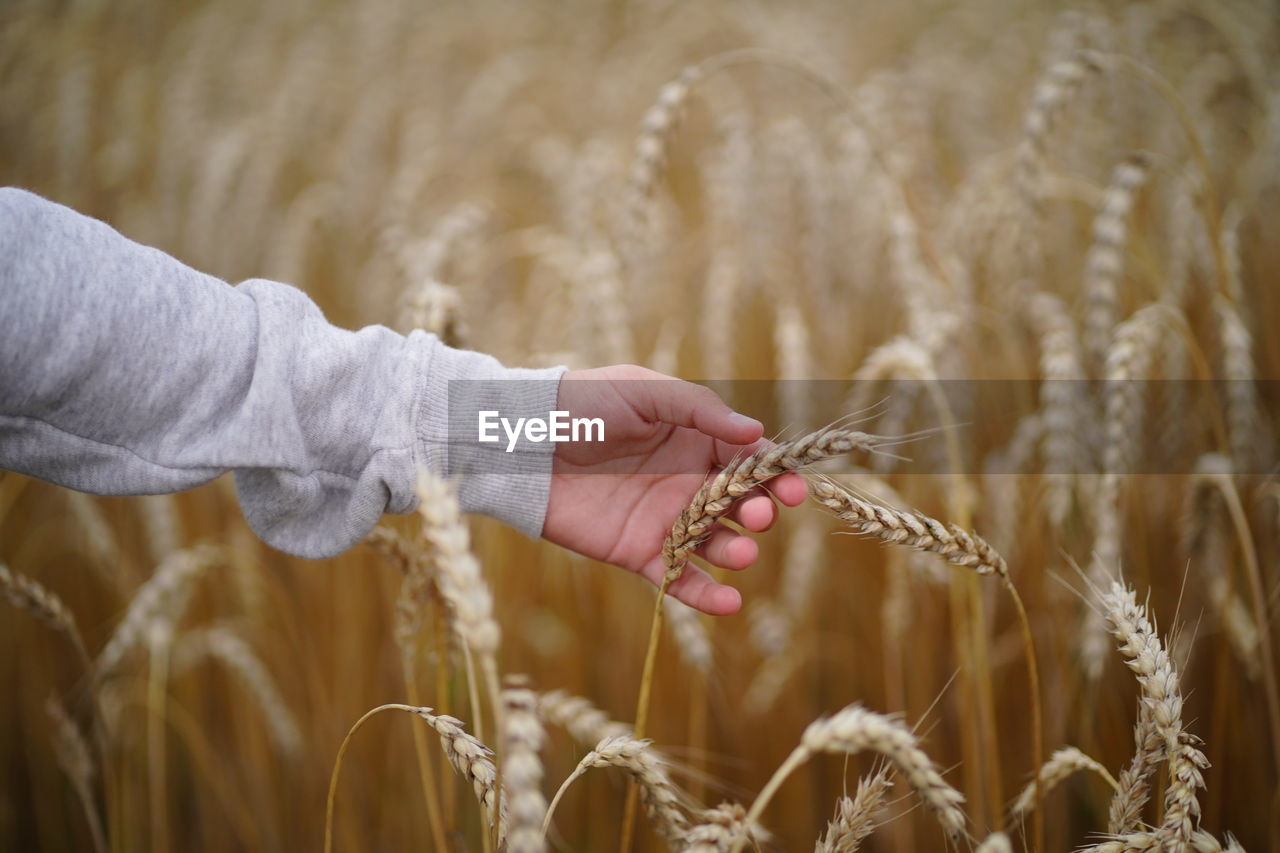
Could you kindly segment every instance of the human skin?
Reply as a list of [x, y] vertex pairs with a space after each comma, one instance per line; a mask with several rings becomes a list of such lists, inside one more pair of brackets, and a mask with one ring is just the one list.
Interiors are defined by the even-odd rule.
[[[558, 406], [575, 417], [602, 417], [610, 439], [604, 443], [575, 442], [558, 445], [554, 458], [550, 495], [542, 535], [547, 540], [588, 557], [641, 574], [652, 583], [660, 585], [664, 572], [660, 548], [675, 519], [710, 473], [734, 458], [768, 445], [760, 422], [735, 412], [710, 389], [630, 364], [566, 372], [559, 385]], [[793, 507], [804, 501], [808, 487], [799, 475], [785, 474], [740, 500], [726, 518], [751, 534], [769, 530], [778, 515], [777, 503]], [[737, 589], [714, 581], [705, 571], [691, 563], [668, 592], [684, 603], [712, 616], [736, 613], [743, 603]], [[696, 553], [715, 566], [737, 571], [748, 567], [758, 558], [758, 546], [750, 536], [718, 521], [706, 543]]]

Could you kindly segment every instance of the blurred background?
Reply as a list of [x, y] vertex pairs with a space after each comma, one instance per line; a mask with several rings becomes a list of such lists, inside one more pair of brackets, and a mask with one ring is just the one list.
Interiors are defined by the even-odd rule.
[[[516, 365], [639, 363], [692, 380], [788, 380], [745, 411], [788, 435], [886, 398], [876, 429], [887, 434], [969, 424], [919, 446], [953, 474], [904, 473], [880, 459], [856, 482], [876, 496], [975, 529], [1002, 550], [1030, 613], [1043, 682], [1045, 752], [1074, 744], [1117, 774], [1133, 755], [1137, 686], [1087, 604], [1088, 584], [1121, 572], [1149, 604], [1181, 670], [1187, 727], [1206, 742], [1203, 828], [1258, 850], [1277, 847], [1280, 718], [1273, 666], [1280, 493], [1273, 479], [1271, 381], [1280, 377], [1280, 242], [1272, 212], [1280, 200], [1280, 17], [1273, 2], [1177, 0], [1119, 3], [995, 2], [431, 2], [27, 2], [0, 6], [0, 179], [74, 207], [227, 282], [266, 276], [304, 288], [336, 324], [422, 327]], [[244, 525], [228, 478], [179, 496], [104, 500], [7, 474], [0, 481], [0, 560], [65, 600], [91, 658], [99, 655], [157, 567], [197, 562], [95, 688], [107, 723], [106, 768], [71, 747], [46, 708], [51, 696], [85, 730], [86, 671], [72, 644], [22, 608], [0, 613], [0, 850], [93, 849], [88, 812], [98, 811], [117, 850], [314, 850], [323, 841], [325, 796], [339, 741], [363, 712], [381, 703], [413, 701], [471, 720], [465, 681], [434, 603], [406, 627], [397, 615], [403, 573], [380, 549], [362, 545], [332, 561], [300, 561], [264, 547]], [[1004, 825], [1023, 849], [1007, 808], [1034, 769], [1025, 659], [1012, 606], [999, 587], [941, 563], [847, 536], [817, 507], [804, 507], [762, 537], [760, 564], [734, 579], [748, 603], [743, 614], [709, 621], [675, 609], [660, 657], [649, 733], [674, 762], [692, 802], [749, 802], [812, 720], [854, 702], [902, 716], [964, 794], [975, 839]], [[503, 626], [500, 669], [589, 699], [615, 720], [632, 719], [652, 608], [645, 582], [475, 518], [472, 537]], [[383, 715], [365, 725], [347, 753], [334, 816], [340, 849], [433, 849], [411, 718]], [[807, 849], [871, 761], [823, 756], [792, 775], [763, 817], [777, 850]], [[621, 776], [598, 769], [573, 786], [555, 815], [553, 849], [614, 849], [626, 791]], [[1046, 850], [1074, 850], [1106, 831], [1110, 787], [1096, 775], [1075, 775], [1045, 798]], [[938, 827], [899, 783], [862, 850], [944, 850]], [[452, 848], [480, 850], [479, 809], [430, 743], [428, 759]], [[999, 405], [948, 413], [926, 387], [931, 380], [1019, 380]], [[587, 749], [553, 726], [544, 752], [548, 797]], [[811, 381], [858, 378], [845, 409], [818, 405]], [[1177, 387], [1108, 391], [1125, 380], [1221, 380], [1184, 398]], [[1106, 380], [1064, 403], [1048, 380]], [[1159, 823], [1164, 782], [1157, 773], [1145, 821]], [[634, 850], [666, 849], [641, 820]], [[412, 540], [415, 519], [387, 517], [386, 525]], [[1157, 456], [1160, 474], [1120, 476]]]

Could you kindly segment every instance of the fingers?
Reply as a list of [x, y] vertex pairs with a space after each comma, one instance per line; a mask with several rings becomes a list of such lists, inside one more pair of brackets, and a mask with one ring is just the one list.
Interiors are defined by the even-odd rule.
[[749, 531], [755, 533], [765, 532], [771, 528], [777, 518], [778, 512], [775, 503], [768, 496], [763, 489], [757, 489], [739, 501], [728, 514], [728, 518]]
[[[807, 483], [797, 474], [788, 473], [777, 477], [765, 484], [766, 488], [786, 506], [798, 506], [808, 495]], [[772, 446], [771, 442], [761, 439], [746, 446], [735, 446], [722, 441], [716, 442], [716, 463], [723, 467], [738, 459]]]
[[735, 412], [710, 388], [679, 380], [671, 379], [655, 372], [646, 371], [635, 378], [647, 377], [656, 381], [619, 382], [617, 386], [635, 410], [645, 419], [693, 429], [733, 445], [744, 445], [757, 441], [763, 434], [763, 426], [759, 421]]
[[808, 495], [808, 486], [803, 477], [794, 473], [789, 473], [773, 479], [766, 484], [766, 488], [785, 506], [794, 507], [804, 502]]
[[[804, 501], [808, 494], [807, 484], [799, 474], [787, 473], [777, 476], [764, 484], [764, 488], [786, 506], [797, 506]], [[718, 442], [717, 463], [723, 467], [738, 457], [753, 452], [763, 446], [763, 442], [757, 442], [754, 446], [743, 448], [733, 448], [729, 453], [721, 450], [727, 446]], [[752, 494], [764, 494], [763, 490]]]
[[702, 569], [691, 564], [685, 568], [681, 577], [671, 585], [668, 592], [683, 603], [700, 611], [715, 616], [735, 614], [741, 607], [742, 603], [741, 595], [736, 589], [716, 582]]
[[[686, 565], [680, 578], [671, 585], [668, 592], [679, 601], [704, 613], [715, 616], [730, 615], [739, 611], [743, 602], [737, 589], [715, 582], [704, 570], [690, 563]], [[641, 574], [656, 586], [660, 586], [663, 579], [664, 566], [660, 558], [655, 558], [642, 568]]]
[[696, 552], [714, 565], [736, 571], [749, 567], [759, 557], [759, 547], [755, 541], [749, 537], [738, 533], [723, 525], [717, 524], [712, 526], [710, 536]]

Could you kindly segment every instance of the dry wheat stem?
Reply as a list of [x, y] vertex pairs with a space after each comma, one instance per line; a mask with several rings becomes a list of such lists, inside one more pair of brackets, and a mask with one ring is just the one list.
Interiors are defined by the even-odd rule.
[[1089, 75], [1100, 71], [1100, 66], [1091, 52], [1079, 52], [1071, 57], [1060, 61], [1049, 67], [1035, 86], [1023, 125], [1023, 136], [1018, 151], [1017, 173], [1015, 181], [1019, 194], [1030, 209], [1038, 210], [1043, 192], [1041, 185], [1043, 166], [1048, 139], [1053, 129], [1056, 118], [1070, 97], [1076, 93]]
[[884, 804], [885, 793], [892, 784], [888, 777], [888, 769], [884, 768], [878, 772], [860, 779], [854, 797], [842, 796], [837, 804], [835, 817], [828, 825], [826, 833], [815, 844], [815, 853], [856, 853], [861, 844], [876, 828], [875, 817]]
[[1131, 213], [1136, 195], [1146, 181], [1151, 169], [1152, 156], [1146, 152], [1135, 152], [1120, 162], [1113, 171], [1112, 178], [1093, 223], [1092, 242], [1085, 260], [1084, 283], [1085, 314], [1084, 341], [1087, 351], [1094, 364], [1102, 363], [1106, 356], [1117, 320], [1118, 288], [1124, 269], [1126, 244], [1128, 240]]
[[571, 784], [592, 768], [616, 767], [628, 773], [637, 784], [640, 799], [656, 831], [671, 843], [677, 842], [684, 832], [688, 822], [681, 805], [684, 795], [670, 778], [665, 760], [652, 748], [650, 741], [626, 735], [605, 738], [593, 750], [583, 757], [575, 769], [560, 786], [547, 810], [543, 832], [549, 828], [556, 807]]
[[1044, 469], [1058, 473], [1046, 482], [1048, 510], [1051, 519], [1058, 525], [1064, 522], [1070, 509], [1074, 476], [1087, 470], [1085, 459], [1086, 442], [1079, 437], [1079, 424], [1089, 416], [1082, 391], [1085, 369], [1075, 326], [1062, 300], [1050, 293], [1039, 291], [1027, 299], [1026, 312], [1036, 332], [1040, 345], [1040, 441], [1044, 458]]
[[543, 767], [539, 755], [545, 736], [537, 711], [538, 696], [521, 681], [513, 683], [509, 678], [509, 686], [502, 691], [503, 708], [501, 740], [503, 755], [505, 786], [505, 802], [507, 807], [506, 850], [510, 853], [543, 853], [546, 849], [543, 827], [548, 804], [541, 790]]
[[77, 656], [84, 666], [86, 674], [93, 675], [93, 669], [73, 614], [58, 595], [30, 577], [12, 570], [4, 563], [0, 561], [0, 594], [14, 607], [31, 613], [34, 617], [66, 635], [75, 648]]
[[[364, 542], [389, 560], [401, 570], [403, 577], [395, 608], [394, 636], [407, 664], [411, 665], [416, 661], [419, 635], [425, 622], [425, 610], [431, 602], [440, 600], [440, 593], [436, 582], [434, 561], [426, 549], [390, 528], [379, 525], [367, 535]], [[450, 625], [451, 634], [457, 635], [456, 627]], [[452, 615], [453, 610], [445, 610]]]
[[303, 740], [297, 721], [266, 666], [244, 639], [225, 627], [205, 628], [187, 635], [175, 650], [175, 668], [181, 669], [190, 666], [200, 657], [209, 656], [219, 661], [238, 676], [255, 699], [277, 746], [287, 755], [297, 755], [303, 747]]
[[58, 700], [52, 696], [46, 701], [46, 710], [54, 725], [53, 740], [58, 764], [70, 781], [80, 802], [90, 829], [95, 851], [105, 853], [108, 849], [92, 782], [95, 770], [89, 747], [83, 734]]
[[1196, 463], [1195, 472], [1188, 487], [1181, 518], [1182, 537], [1182, 551], [1187, 564], [1203, 567], [1202, 571], [1207, 577], [1209, 598], [1214, 607], [1219, 624], [1246, 675], [1253, 681], [1261, 676], [1260, 632], [1233, 581], [1229, 545], [1223, 540], [1222, 521], [1227, 508], [1221, 496], [1218, 476], [1230, 477], [1233, 462], [1224, 454], [1212, 452], [1201, 455]]
[[[894, 509], [863, 500], [828, 478], [809, 477], [811, 498], [833, 512], [856, 532], [920, 551], [936, 553], [954, 565], [970, 569], [979, 574], [993, 574], [999, 577], [1015, 605], [1028, 669], [1030, 704], [1032, 712], [1032, 748], [1034, 765], [1039, 767], [1043, 753], [1043, 724], [1039, 671], [1029, 619], [1020, 595], [1013, 583], [1003, 558], [983, 539], [953, 524], [948, 525], [922, 514]], [[1038, 807], [1041, 800], [1038, 774], [1033, 784], [1036, 788], [1035, 801]], [[1041, 838], [1042, 826], [1038, 818], [1034, 830], [1036, 839]]]
[[[461, 721], [451, 717], [433, 714], [430, 708], [394, 703], [374, 707], [359, 718], [347, 733], [340, 745], [331, 776], [326, 805], [324, 853], [331, 853], [334, 809], [338, 781], [344, 756], [355, 733], [372, 717], [384, 711], [397, 710], [412, 714], [427, 722], [438, 734], [446, 756], [459, 775], [471, 782], [477, 799], [488, 822], [492, 825], [498, 801], [496, 789], [496, 770], [490, 758], [492, 751], [477, 739], [463, 730]], [[505, 812], [498, 824], [500, 837], [505, 823]], [[488, 839], [488, 831], [482, 833], [482, 837]]]
[[1154, 723], [1150, 707], [1140, 700], [1134, 732], [1135, 752], [1130, 761], [1121, 772], [1108, 811], [1108, 833], [1121, 834], [1135, 830], [1140, 824], [1142, 813], [1149, 799], [1149, 779], [1165, 756], [1163, 746]]
[[417, 510], [423, 521], [423, 534], [434, 549], [437, 572], [436, 577], [441, 593], [456, 617], [456, 627], [461, 638], [473, 652], [483, 660], [496, 654], [500, 640], [500, 630], [493, 616], [492, 595], [483, 578], [479, 562], [470, 551], [470, 536], [458, 504], [455, 488], [442, 478], [424, 469], [420, 474], [418, 484], [419, 504]]
[[1215, 269], [1220, 291], [1229, 298], [1230, 279], [1228, 259], [1221, 238], [1221, 211], [1213, 181], [1213, 171], [1195, 120], [1175, 89], [1168, 80], [1153, 69], [1132, 57], [1120, 54], [1108, 54], [1083, 50], [1083, 56], [1103, 69], [1122, 71], [1142, 81], [1155, 90], [1171, 109], [1184, 132], [1194, 161], [1201, 174], [1201, 206], [1212, 245]]
[[823, 460], [855, 451], [872, 452], [887, 443], [886, 439], [858, 431], [835, 427], [828, 427], [808, 434], [794, 440], [782, 442], [731, 462], [701, 486], [674, 524], [663, 545], [662, 555], [666, 566], [666, 577], [671, 581], [678, 579], [690, 554], [706, 541], [716, 520], [728, 512], [734, 502], [765, 482], [783, 473], [802, 469]]
[[766, 713], [772, 709], [783, 689], [796, 674], [805, 660], [805, 653], [794, 647], [784, 652], [767, 656], [757, 668], [743, 696], [742, 707], [748, 715], [756, 716]]
[[565, 729], [581, 744], [590, 748], [607, 738], [623, 735], [632, 735], [631, 728], [624, 723], [612, 721], [606, 713], [597, 708], [587, 699], [569, 694], [561, 689], [539, 695], [537, 702], [538, 712], [544, 720]]
[[1265, 421], [1255, 381], [1252, 336], [1236, 304], [1218, 295], [1214, 301], [1214, 310], [1218, 321], [1223, 375], [1226, 382], [1226, 416], [1231, 457], [1237, 473], [1246, 474], [1255, 472], [1265, 431]]
[[1169, 781], [1165, 799], [1165, 820], [1157, 833], [1168, 845], [1186, 845], [1196, 830], [1200, 812], [1196, 791], [1203, 786], [1201, 771], [1207, 764], [1193, 737], [1184, 731], [1182, 723], [1182, 700], [1179, 677], [1143, 606], [1138, 603], [1132, 590], [1117, 581], [1112, 581], [1110, 588], [1102, 597], [1102, 604], [1109, 627], [1127, 664], [1135, 673], [1143, 694], [1143, 702], [1150, 710], [1152, 723], [1169, 766]]
[[745, 835], [754, 843], [766, 843], [769, 839], [769, 833], [758, 825], [747, 826], [745, 822], [746, 811], [739, 803], [723, 803], [715, 807], [696, 812], [691, 819], [691, 824], [680, 840], [682, 853], [727, 853], [736, 839]]
[[[435, 549], [436, 579], [441, 594], [455, 615], [456, 628], [468, 651], [478, 656], [497, 728], [501, 732], [501, 705], [496, 655], [500, 640], [500, 630], [493, 614], [492, 594], [483, 577], [479, 562], [470, 549], [470, 535], [459, 506], [455, 489], [446, 480], [423, 468], [419, 473], [417, 493], [419, 498], [418, 513], [423, 520], [423, 535]], [[480, 707], [478, 701], [473, 701], [477, 735], [484, 738], [479, 722]], [[496, 792], [501, 799], [501, 771], [499, 765]], [[469, 680], [474, 685], [475, 681], [473, 673]]]
[[[1039, 770], [1039, 784], [1041, 796], [1045, 796], [1058, 785], [1077, 772], [1088, 770], [1096, 773], [1106, 780], [1113, 790], [1118, 790], [1118, 783], [1105, 767], [1075, 747], [1066, 747], [1057, 750]], [[1034, 808], [1037, 783], [1033, 781], [1023, 789], [1010, 808], [1013, 819], [1021, 819]]]
[[670, 596], [664, 596], [662, 601], [665, 612], [665, 622], [670, 628], [681, 657], [689, 667], [705, 676], [710, 673], [713, 665], [713, 650], [710, 637], [698, 611]]
[[[734, 502], [771, 478], [853, 450], [872, 452], [886, 440], [864, 433], [837, 427], [828, 427], [791, 441], [781, 442], [732, 462], [703, 484], [677, 519], [663, 544], [662, 554], [666, 568], [655, 606], [638, 695], [634, 729], [636, 738], [643, 737], [646, 732], [651, 690], [665, 609], [663, 603], [670, 585], [680, 577], [689, 557], [710, 535], [714, 522], [730, 510]], [[628, 796], [622, 831], [624, 851], [630, 846], [630, 827], [634, 822], [635, 792], [634, 786]]]
[[1218, 488], [1226, 504], [1244, 561], [1246, 578], [1249, 584], [1255, 620], [1261, 635], [1262, 676], [1267, 707], [1274, 768], [1280, 774], [1280, 687], [1276, 682], [1275, 662], [1271, 644], [1270, 620], [1267, 611], [1267, 602], [1257, 550], [1249, 524], [1248, 517], [1233, 478], [1220, 473], [1206, 475]]
[[152, 561], [158, 564], [171, 553], [180, 549], [183, 539], [182, 523], [172, 494], [140, 496], [138, 500], [139, 512]]
[[975, 853], [1013, 853], [1013, 847], [1007, 835], [1003, 832], [995, 832], [982, 841], [975, 850]]
[[985, 540], [953, 524], [945, 524], [921, 513], [899, 510], [864, 500], [827, 478], [809, 477], [811, 499], [833, 512], [856, 533], [920, 551], [935, 553], [954, 565], [970, 569], [981, 575], [994, 574], [1007, 579], [1008, 570], [1004, 560]]
[[[363, 540], [399, 568], [403, 576], [396, 602], [393, 633], [401, 653], [401, 665], [409, 701], [415, 705], [420, 705], [417, 664], [419, 639], [425, 619], [425, 609], [436, 603], [436, 614], [451, 613], [443, 605], [434, 575], [434, 563], [424, 549], [388, 527], [378, 525]], [[427, 752], [426, 734], [418, 727], [414, 727], [413, 734], [416, 761], [431, 833], [436, 847], [443, 850], [446, 846], [445, 830], [433, 766]], [[437, 672], [442, 672], [446, 664], [447, 652], [446, 648], [437, 648]]]
[[[1149, 375], [1160, 340], [1166, 331], [1171, 309], [1162, 303], [1151, 303], [1140, 309], [1116, 328], [1111, 345], [1106, 354], [1104, 374], [1106, 380], [1103, 405], [1103, 430], [1102, 473], [1097, 492], [1090, 501], [1093, 519], [1094, 539], [1088, 575], [1093, 586], [1101, 586], [1114, 567], [1120, 564], [1123, 520], [1120, 498], [1123, 474], [1130, 468], [1136, 451], [1145, 413], [1142, 381]], [[1101, 675], [1106, 653], [1106, 642], [1099, 613], [1091, 609], [1086, 611], [1081, 656], [1086, 675], [1091, 682], [1096, 682]]]
[[96, 667], [100, 675], [109, 674], [116, 669], [126, 655], [150, 634], [168, 635], [186, 604], [189, 584], [204, 570], [223, 558], [223, 549], [217, 546], [205, 544], [175, 552], [168, 556], [135, 594], [123, 619], [98, 657]]
[[[966, 820], [960, 805], [965, 800], [961, 794], [945, 782], [930, 758], [919, 748], [917, 738], [903, 723], [890, 717], [869, 711], [858, 705], [850, 705], [831, 717], [816, 720], [806, 728], [799, 745], [776, 771], [756, 798], [747, 814], [746, 823], [751, 824], [757, 821], [780, 786], [792, 772], [820, 752], [836, 752], [850, 755], [865, 751], [877, 752], [889, 760], [937, 818], [950, 839], [956, 840], [963, 834]], [[739, 839], [734, 849], [740, 851], [746, 839]]]

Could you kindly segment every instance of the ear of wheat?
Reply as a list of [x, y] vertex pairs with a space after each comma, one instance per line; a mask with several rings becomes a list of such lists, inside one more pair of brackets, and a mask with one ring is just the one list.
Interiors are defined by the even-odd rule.
[[[1076, 773], [1083, 771], [1091, 771], [1104, 778], [1113, 789], [1117, 789], [1119, 785], [1104, 766], [1075, 747], [1065, 747], [1056, 751], [1039, 770], [1039, 783], [1042, 796], [1046, 795], [1056, 787]], [[1011, 817], [1021, 819], [1035, 807], [1036, 783], [1032, 782], [1027, 785], [1018, 796], [1010, 808]]]
[[690, 825], [682, 839], [684, 853], [727, 853], [737, 838], [747, 836], [753, 843], [762, 844], [770, 840], [770, 834], [758, 825], [749, 826], [745, 824], [746, 810], [738, 803], [723, 803], [715, 807], [699, 811], [691, 816]]
[[[1198, 741], [1182, 727], [1182, 699], [1178, 674], [1147, 615], [1146, 608], [1138, 603], [1132, 589], [1114, 580], [1101, 599], [1110, 630], [1126, 663], [1135, 674], [1142, 691], [1142, 703], [1149, 710], [1151, 726], [1169, 769], [1169, 782], [1165, 798], [1165, 820], [1157, 832], [1162, 844], [1189, 844], [1196, 831], [1200, 813], [1197, 792], [1203, 785], [1202, 770], [1207, 767], [1207, 760], [1197, 746]], [[1126, 792], [1122, 787], [1117, 796]]]
[[659, 835], [675, 844], [684, 835], [688, 822], [683, 805], [687, 798], [670, 778], [666, 760], [653, 749], [650, 741], [627, 735], [618, 735], [605, 738], [591, 751], [584, 756], [553, 798], [547, 813], [548, 827], [555, 808], [569, 786], [589, 769], [615, 767], [627, 773], [637, 784], [646, 813]]
[[780, 474], [805, 468], [823, 460], [855, 451], [874, 452], [885, 439], [857, 431], [830, 426], [791, 441], [785, 441], [732, 462], [701, 487], [674, 524], [664, 544], [662, 552], [668, 581], [678, 579], [690, 554], [706, 540], [715, 521], [723, 516], [735, 502], [756, 487]]
[[854, 797], [842, 796], [837, 804], [835, 817], [829, 822], [826, 833], [818, 841], [815, 847], [815, 853], [856, 853], [864, 840], [874, 832], [876, 816], [884, 805], [884, 797], [891, 785], [886, 768], [872, 775], [860, 779]]
[[955, 565], [973, 570], [979, 574], [992, 574], [1007, 578], [1009, 570], [1003, 559], [985, 540], [953, 524], [949, 525], [919, 513], [903, 511], [873, 503], [862, 499], [830, 480], [810, 478], [811, 498], [833, 512], [855, 532], [920, 551], [935, 553]]
[[[945, 782], [932, 760], [919, 748], [917, 738], [904, 724], [887, 716], [869, 711], [858, 705], [852, 705], [829, 717], [815, 721], [805, 729], [800, 744], [777, 770], [757, 797], [747, 815], [748, 824], [759, 819], [764, 809], [790, 773], [816, 755], [825, 752], [855, 754], [865, 751], [875, 752], [887, 759], [903, 777], [933, 814], [951, 839], [957, 839], [963, 832], [967, 820], [960, 806], [965, 800], [961, 794]], [[735, 849], [741, 849], [744, 839], [740, 839]]]
[[200, 573], [225, 557], [223, 549], [215, 545], [202, 544], [170, 554], [157, 568], [154, 574], [135, 594], [123, 619], [98, 657], [96, 667], [100, 674], [110, 674], [119, 666], [126, 655], [144, 641], [149, 633], [168, 633], [176, 621], [180, 618], [188, 600], [189, 586]]
[[95, 851], [103, 853], [108, 849], [101, 816], [94, 793], [93, 782], [95, 767], [89, 745], [84, 735], [57, 699], [51, 696], [46, 703], [46, 711], [54, 726], [53, 739], [58, 765], [67, 776], [79, 800], [89, 826]]
[[543, 827], [548, 803], [541, 790], [543, 772], [542, 761], [539, 755], [545, 736], [537, 711], [538, 695], [521, 681], [510, 680], [503, 691], [502, 744], [504, 755], [504, 779], [508, 821], [505, 835], [508, 853], [542, 853], [546, 848]]

